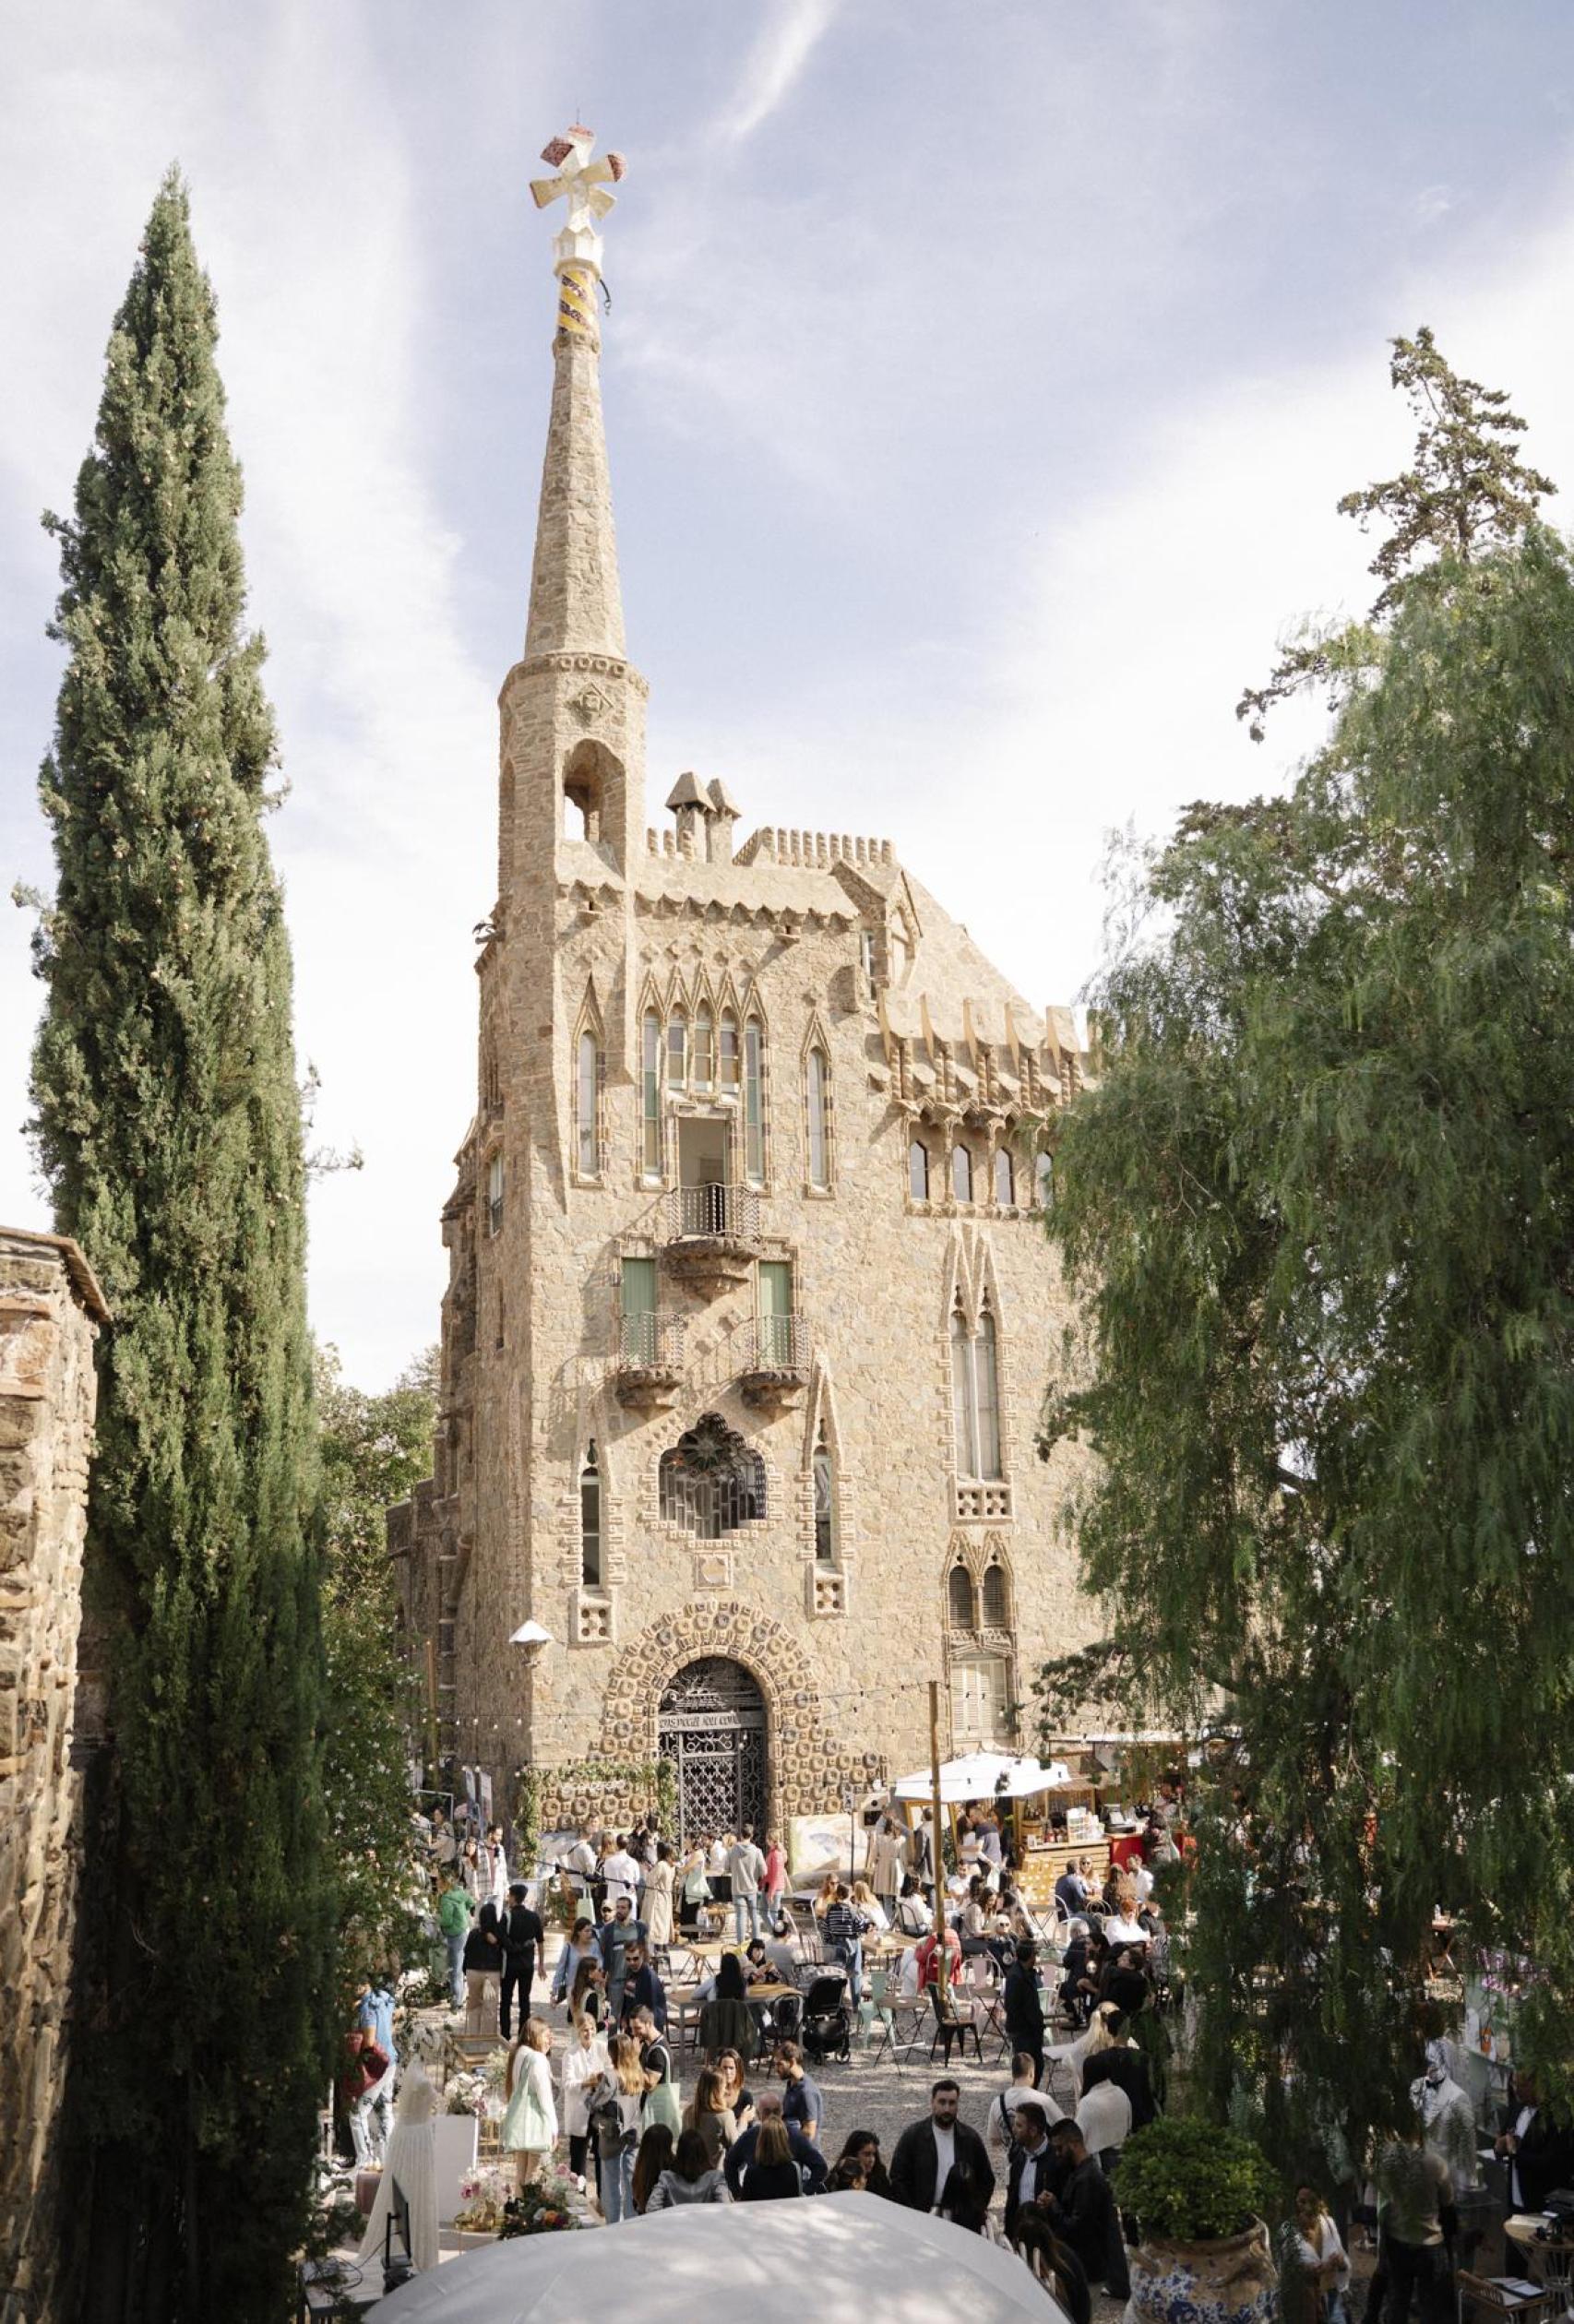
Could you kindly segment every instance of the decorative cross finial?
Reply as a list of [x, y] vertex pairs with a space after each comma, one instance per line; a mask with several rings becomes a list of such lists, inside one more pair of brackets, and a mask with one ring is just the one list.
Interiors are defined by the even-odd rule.
[[558, 173], [554, 177], [531, 181], [531, 189], [537, 208], [545, 208], [561, 197], [566, 199], [566, 223], [557, 241], [558, 263], [570, 259], [587, 260], [599, 268], [601, 239], [594, 227], [615, 207], [615, 197], [606, 190], [607, 184], [620, 182], [626, 168], [622, 155], [612, 151], [593, 161], [594, 133], [577, 124], [563, 137], [555, 138], [543, 149], [542, 159]]

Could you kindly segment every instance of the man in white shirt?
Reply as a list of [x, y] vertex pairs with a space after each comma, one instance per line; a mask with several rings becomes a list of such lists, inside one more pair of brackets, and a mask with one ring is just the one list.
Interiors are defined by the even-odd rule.
[[1036, 2097], [1035, 2068], [1033, 2057], [1028, 2052], [1020, 2052], [1013, 2058], [1013, 2081], [991, 2101], [986, 2124], [986, 2144], [996, 2151], [1007, 2151], [1017, 2135], [1013, 2127], [1013, 2117], [1019, 2102], [1024, 2095]]
[[631, 1906], [637, 1903], [641, 1877], [640, 1867], [628, 1852], [625, 1839], [619, 1835], [615, 1848], [602, 1861], [600, 1869], [605, 1887], [605, 1901], [614, 1909], [619, 1901], [626, 1899]]
[[745, 1824], [725, 1860], [731, 1880], [736, 1941], [741, 1947], [752, 1938], [765, 1937], [759, 1890], [765, 1873], [765, 1858], [754, 1841], [752, 1828]]
[[1080, 2099], [1074, 2115], [1089, 2152], [1098, 2157], [1107, 2172], [1131, 2131], [1133, 2108], [1126, 2092], [1116, 2082], [1104, 2080], [1087, 2090]]
[[560, 1861], [561, 1868], [571, 1876], [578, 1894], [581, 1899], [590, 1893], [591, 1878], [597, 1868], [596, 1855], [589, 1829], [581, 1829]]

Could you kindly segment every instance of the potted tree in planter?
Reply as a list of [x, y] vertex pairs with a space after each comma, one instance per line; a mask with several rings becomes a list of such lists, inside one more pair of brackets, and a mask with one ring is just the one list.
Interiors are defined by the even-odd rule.
[[1144, 2324], [1264, 2324], [1275, 2312], [1277, 2276], [1262, 2213], [1276, 2186], [1270, 2166], [1256, 2144], [1230, 2129], [1184, 2116], [1163, 2116], [1127, 2139], [1115, 2175], [1115, 2190], [1123, 2211], [1136, 2216], [1142, 2240], [1131, 2256], [1131, 2317]]

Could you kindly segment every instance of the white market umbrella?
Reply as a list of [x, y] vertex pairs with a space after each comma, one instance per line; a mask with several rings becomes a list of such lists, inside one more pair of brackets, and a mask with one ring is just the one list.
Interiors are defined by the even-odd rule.
[[615, 2226], [515, 2238], [464, 2253], [385, 2298], [367, 2312], [374, 2324], [602, 2324], [623, 2314], [646, 2324], [688, 2324], [720, 2307], [759, 2324], [1068, 2324], [1064, 2311], [1015, 2254], [941, 2220], [865, 2192], [742, 2205], [695, 2205], [660, 2211]]
[[[1069, 1770], [1059, 1761], [1042, 1766], [1037, 1759], [981, 1751], [941, 1763], [941, 1802], [955, 1805], [1028, 1796], [1070, 1781]], [[926, 1768], [902, 1777], [893, 1788], [898, 1800], [924, 1802], [933, 1797], [932, 1772]]]

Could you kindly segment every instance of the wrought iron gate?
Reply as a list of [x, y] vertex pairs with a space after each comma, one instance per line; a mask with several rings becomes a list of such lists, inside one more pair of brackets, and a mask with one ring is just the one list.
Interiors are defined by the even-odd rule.
[[745, 1670], [735, 1662], [711, 1657], [692, 1663], [678, 1672], [662, 1696], [659, 1714], [659, 1750], [676, 1769], [679, 1839], [733, 1831], [749, 1822], [758, 1837], [764, 1829], [766, 1808], [766, 1712], [760, 1690]]

